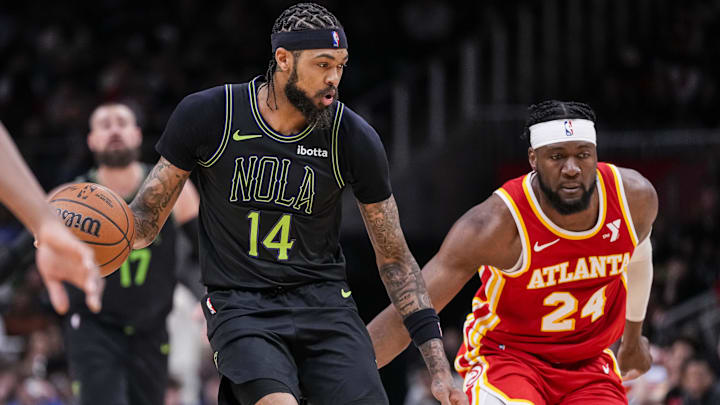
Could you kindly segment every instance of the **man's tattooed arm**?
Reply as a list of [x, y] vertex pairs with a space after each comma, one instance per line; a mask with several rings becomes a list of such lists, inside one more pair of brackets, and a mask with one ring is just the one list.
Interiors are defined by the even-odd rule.
[[138, 249], [149, 245], [155, 238], [167, 219], [190, 173], [175, 166], [162, 157], [148, 175], [130, 206], [135, 216], [135, 223], [136, 235], [133, 248]]
[[375, 252], [379, 273], [391, 300], [403, 318], [421, 309], [433, 308], [419, 267], [409, 250], [400, 225], [398, 210], [394, 197], [392, 196], [383, 201], [371, 204], [359, 204], [360, 211]]
[[[358, 204], [367, 230], [375, 252], [380, 275], [390, 298], [393, 304], [403, 319], [412, 313], [422, 309], [433, 308], [420, 268], [409, 250], [400, 225], [398, 210], [394, 197], [390, 196], [386, 201], [370, 204]], [[450, 376], [449, 364], [443, 349], [443, 345], [441, 339], [431, 339], [420, 345], [419, 349], [434, 381], [440, 379], [446, 381]]]

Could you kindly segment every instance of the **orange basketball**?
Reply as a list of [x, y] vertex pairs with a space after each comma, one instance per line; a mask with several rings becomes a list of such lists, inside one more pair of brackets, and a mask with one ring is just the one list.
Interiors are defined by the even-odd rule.
[[93, 248], [96, 260], [102, 276], [107, 276], [120, 267], [130, 253], [135, 234], [134, 219], [133, 213], [123, 199], [109, 189], [101, 185], [87, 182], [83, 183], [71, 184], [61, 189], [49, 198], [49, 202], [65, 225], [81, 240]]

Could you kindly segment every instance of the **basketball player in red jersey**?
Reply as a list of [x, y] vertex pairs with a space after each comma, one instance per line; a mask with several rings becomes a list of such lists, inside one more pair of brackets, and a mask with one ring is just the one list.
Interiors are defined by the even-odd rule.
[[58, 313], [63, 314], [68, 310], [69, 302], [62, 282], [67, 281], [82, 289], [86, 294], [87, 305], [95, 312], [100, 311], [103, 283], [94, 260], [94, 255], [91, 249], [74, 237], [52, 212], [45, 199], [45, 194], [25, 163], [11, 139], [4, 126], [0, 124], [0, 199], [35, 236], [37, 240], [36, 262], [41, 276], [48, 290], [52, 305]]
[[[531, 145], [528, 152], [532, 172], [506, 183], [485, 201], [467, 212], [451, 229], [439, 251], [422, 271], [432, 300], [438, 310], [446, 305], [477, 271], [483, 283], [473, 299], [472, 310], [464, 324], [464, 341], [454, 364], [465, 380], [464, 388], [472, 404], [498, 405], [503, 404], [628, 404], [621, 381], [634, 378], [648, 370], [651, 362], [647, 339], [640, 334], [652, 281], [650, 233], [657, 211], [657, 196], [652, 185], [636, 171], [597, 161], [594, 111], [584, 103], [547, 101], [530, 107], [526, 130]], [[369, 328], [380, 366], [384, 365], [405, 348], [409, 340], [395, 311], [391, 306], [370, 323]], [[622, 337], [617, 360], [608, 347]]]

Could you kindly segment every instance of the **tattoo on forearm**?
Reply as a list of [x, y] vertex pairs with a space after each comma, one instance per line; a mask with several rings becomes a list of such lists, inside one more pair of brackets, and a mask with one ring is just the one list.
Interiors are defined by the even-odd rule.
[[398, 211], [394, 198], [390, 197], [387, 201], [374, 204], [360, 205], [361, 213], [377, 255], [380, 260], [379, 272], [391, 300], [403, 318], [416, 310], [433, 307], [418, 265], [407, 247], [400, 225]]
[[417, 310], [431, 307], [430, 299], [423, 279], [418, 266], [414, 259], [410, 258], [409, 262], [402, 263], [398, 262], [392, 262], [387, 264], [381, 265], [379, 269], [381, 278], [385, 285], [392, 302], [396, 307], [403, 318]]
[[177, 198], [188, 176], [180, 174], [171, 171], [169, 162], [162, 157], [147, 177], [137, 195], [130, 206], [135, 216], [136, 238], [140, 240], [153, 241], [172, 208], [172, 204]]
[[449, 364], [445, 354], [442, 342], [440, 339], [430, 339], [418, 347], [421, 353], [431, 376], [435, 376], [440, 373], [447, 372], [449, 369]]

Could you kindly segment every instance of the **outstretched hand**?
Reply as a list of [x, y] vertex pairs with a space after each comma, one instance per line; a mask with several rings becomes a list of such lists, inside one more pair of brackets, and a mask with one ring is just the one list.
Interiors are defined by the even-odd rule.
[[99, 312], [101, 308], [101, 299], [104, 282], [95, 263], [93, 250], [74, 237], [68, 229], [53, 218], [42, 224], [36, 236], [36, 263], [40, 274], [47, 288], [51, 302], [55, 310], [60, 314], [66, 313], [69, 307], [68, 295], [61, 282], [66, 281], [76, 286], [85, 292], [87, 305], [94, 312]]
[[648, 339], [644, 335], [636, 339], [623, 339], [618, 350], [618, 361], [622, 377], [624, 381], [632, 380], [642, 375], [648, 371], [652, 363]]

